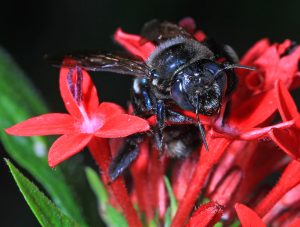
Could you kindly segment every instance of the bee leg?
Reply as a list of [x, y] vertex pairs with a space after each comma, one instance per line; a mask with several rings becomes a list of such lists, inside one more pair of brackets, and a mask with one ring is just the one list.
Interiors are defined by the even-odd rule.
[[136, 78], [134, 81], [134, 85], [132, 90], [131, 91], [131, 102], [133, 106], [135, 115], [145, 118], [147, 118], [154, 114], [154, 111], [152, 99], [152, 95], [149, 89], [148, 81], [142, 78]]
[[109, 167], [109, 176], [112, 182], [113, 181], [118, 177], [118, 176], [124, 172], [137, 157], [139, 153], [139, 144], [143, 141], [145, 137], [144, 134], [140, 133], [139, 134], [135, 134], [126, 138], [122, 146], [118, 151], [116, 155], [113, 159]]
[[163, 149], [163, 144], [164, 146], [163, 139], [163, 131], [165, 126], [166, 114], [165, 105], [162, 99], [157, 101], [156, 111], [157, 123], [156, 128], [157, 132], [155, 134], [156, 145], [157, 145], [159, 151], [162, 153]]
[[226, 70], [227, 78], [227, 87], [225, 95], [227, 96], [227, 97], [231, 95], [231, 94], [235, 89], [238, 83], [238, 79], [234, 71], [234, 69], [229, 69], [231, 70]]
[[195, 123], [195, 120], [191, 118], [186, 116], [181, 113], [168, 109], [166, 112], [166, 117], [168, 121], [175, 123]]

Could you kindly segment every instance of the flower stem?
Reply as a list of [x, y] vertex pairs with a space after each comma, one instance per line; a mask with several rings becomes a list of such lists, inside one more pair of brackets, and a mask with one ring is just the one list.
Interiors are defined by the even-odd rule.
[[129, 196], [127, 191], [122, 177], [118, 177], [115, 181], [111, 182], [108, 173], [109, 165], [112, 159], [111, 154], [110, 148], [107, 139], [99, 138], [95, 138], [91, 140], [88, 146], [91, 154], [98, 165], [102, 172], [102, 178], [104, 182], [107, 186], [112, 192], [120, 206], [128, 223], [132, 227], [141, 227], [142, 225], [134, 208], [132, 204]]
[[203, 145], [199, 161], [192, 178], [186, 191], [183, 199], [180, 203], [176, 214], [174, 218], [171, 226], [176, 227], [183, 226], [187, 218], [195, 204], [198, 197], [205, 184], [208, 175], [213, 166], [217, 163], [228, 146], [230, 145], [231, 141], [226, 139], [220, 138], [216, 139], [212, 139], [211, 136], [207, 136], [207, 141], [209, 145], [210, 150], [208, 153]]

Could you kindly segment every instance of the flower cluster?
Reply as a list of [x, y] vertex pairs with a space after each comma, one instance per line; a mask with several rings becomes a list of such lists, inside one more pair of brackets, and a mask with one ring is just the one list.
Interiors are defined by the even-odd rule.
[[[216, 120], [204, 116], [200, 117], [205, 126], [209, 152], [201, 147], [184, 160], [172, 160], [164, 155], [160, 155], [150, 138], [141, 143], [139, 156], [130, 168], [132, 179], [132, 190], [128, 194], [122, 176], [110, 183], [108, 172], [108, 168], [116, 148], [108, 144], [108, 139], [123, 137], [148, 130], [156, 119], [150, 118], [145, 120], [125, 113], [118, 105], [110, 103], [99, 103], [95, 86], [87, 73], [78, 68], [60, 70], [60, 89], [68, 114], [51, 113], [32, 118], [6, 130], [9, 134], [21, 136], [63, 134], [52, 146], [49, 152], [49, 165], [53, 167], [75, 154], [87, 146], [102, 171], [102, 177], [125, 216], [130, 226], [142, 226], [139, 216], [144, 215], [148, 224], [153, 220], [161, 224], [169, 213], [170, 194], [167, 190], [164, 180], [165, 175], [170, 176], [171, 184], [178, 206], [175, 213], [170, 214], [173, 218], [171, 226], [211, 226], [220, 221], [228, 225], [238, 220], [245, 226], [264, 226], [268, 225], [285, 226], [296, 226], [300, 225], [300, 149], [300, 116], [295, 103], [288, 90], [300, 87], [300, 75], [298, 68], [300, 57], [300, 48], [288, 39], [280, 44], [264, 39], [255, 44], [240, 61], [242, 65], [255, 66], [255, 71], [236, 70], [239, 80], [239, 84], [232, 97], [232, 110], [225, 122], [224, 127], [220, 127]], [[154, 44], [137, 35], [128, 34], [119, 29], [115, 32], [115, 40], [129, 52], [146, 60], [155, 48]], [[200, 42], [207, 38], [202, 31], [197, 31], [193, 21], [188, 18], [181, 21], [180, 25], [192, 34]], [[277, 183], [271, 185], [268, 181], [276, 173], [281, 175]], [[138, 214], [133, 207], [133, 203], [138, 204]], [[188, 116], [195, 117], [193, 113], [185, 112]]]

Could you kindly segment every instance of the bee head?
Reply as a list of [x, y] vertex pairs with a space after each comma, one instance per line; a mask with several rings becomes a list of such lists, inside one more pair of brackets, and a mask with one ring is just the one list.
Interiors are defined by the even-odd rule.
[[175, 74], [173, 78], [173, 82], [171, 88], [171, 96], [178, 106], [185, 110], [196, 111], [196, 109], [202, 114], [210, 116], [217, 114], [221, 106], [222, 98], [226, 89], [226, 84], [227, 80], [225, 71], [223, 71], [220, 65], [210, 60], [203, 59], [190, 64], [185, 67]]
[[208, 145], [205, 138], [205, 133], [199, 118], [199, 113], [204, 115], [211, 116], [217, 114], [221, 108], [222, 98], [224, 97], [227, 87], [227, 76], [226, 71], [236, 68], [243, 68], [249, 70], [254, 70], [254, 68], [240, 65], [220, 64], [208, 59], [202, 59], [187, 65], [180, 69], [174, 76], [172, 80], [171, 93], [172, 98], [177, 104], [177, 105], [183, 109], [192, 111], [196, 114], [198, 126], [200, 131], [203, 143], [208, 151]]
[[211, 60], [207, 59], [201, 59], [185, 66], [175, 73], [172, 79], [171, 92], [172, 99], [175, 101], [180, 108], [191, 111], [196, 112], [196, 110], [201, 114], [205, 115], [210, 116], [214, 115], [218, 113], [221, 107], [222, 98], [224, 97], [227, 87], [227, 72], [236, 68], [240, 68], [248, 70], [255, 70], [255, 68], [236, 64], [219, 64]]

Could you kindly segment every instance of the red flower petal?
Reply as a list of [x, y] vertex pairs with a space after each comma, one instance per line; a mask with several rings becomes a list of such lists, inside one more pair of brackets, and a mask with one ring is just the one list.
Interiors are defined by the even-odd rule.
[[[82, 117], [78, 104], [71, 93], [70, 89], [69, 88], [67, 79], [69, 71], [69, 69], [67, 68], [61, 68], [60, 73], [60, 91], [66, 108], [71, 115], [77, 118], [81, 119]], [[88, 113], [94, 112], [97, 110], [99, 103], [98, 97], [97, 95], [97, 91], [90, 77], [86, 71], [82, 70], [83, 77], [82, 82], [82, 103]], [[73, 75], [73, 79], [76, 74], [76, 70], [74, 70]]]
[[172, 188], [175, 196], [178, 201], [180, 201], [185, 198], [184, 197], [186, 191], [190, 181], [192, 177], [197, 164], [198, 159], [196, 155], [196, 151], [187, 158], [186, 159], [177, 161], [175, 165], [174, 164], [172, 179]]
[[298, 115], [298, 111], [294, 101], [292, 97], [287, 89], [281, 81], [277, 81], [275, 85], [276, 87], [277, 98], [278, 106], [279, 111], [283, 121], [287, 121], [295, 119]]
[[54, 167], [82, 150], [89, 142], [92, 139], [93, 135], [89, 134], [68, 134], [60, 137], [54, 142], [50, 149], [48, 156], [48, 162], [50, 167]]
[[108, 118], [113, 116], [116, 115], [123, 114], [125, 113], [124, 109], [120, 106], [116, 104], [108, 102], [102, 102], [98, 108], [97, 111], [97, 113], [103, 115], [104, 118]]
[[[277, 219], [279, 222], [282, 216], [280, 215], [287, 212], [288, 212], [291, 217], [293, 215], [293, 211], [291, 210], [299, 210], [300, 194], [300, 186], [299, 184], [285, 194], [272, 208], [264, 217], [263, 219], [265, 223], [268, 223], [275, 219]], [[281, 226], [283, 225], [278, 225]]]
[[203, 32], [199, 30], [200, 31], [196, 31], [193, 36], [194, 36], [194, 38], [200, 42], [203, 42], [206, 38], [206, 34]]
[[54, 113], [49, 113], [51, 114], [46, 114], [31, 118], [11, 127], [5, 130], [8, 134], [19, 136], [29, 136], [50, 135], [73, 133], [75, 129], [76, 130], [75, 126], [75, 122], [74, 120], [70, 115], [66, 114]]
[[254, 44], [243, 57], [240, 62], [241, 62], [242, 65], [253, 65], [253, 62], [259, 57], [268, 49], [270, 45], [269, 40], [265, 38], [266, 39], [263, 39]]
[[134, 55], [141, 57], [143, 60], [147, 60], [150, 54], [154, 51], [155, 47], [155, 45], [150, 42], [145, 40], [141, 37], [137, 35], [130, 34], [123, 32], [121, 28], [120, 28], [115, 32], [114, 39], [128, 51]]
[[138, 156], [136, 160], [132, 163], [131, 168], [131, 172], [133, 179], [133, 183], [135, 186], [137, 197], [138, 202], [139, 210], [145, 212], [147, 220], [151, 220], [153, 218], [154, 214], [152, 207], [152, 202], [149, 198], [150, 193], [151, 194], [150, 190], [151, 190], [149, 186], [150, 182], [148, 178], [149, 177], [148, 173], [149, 153], [149, 141], [147, 140], [140, 145], [140, 151]]
[[230, 147], [224, 156], [218, 163], [210, 180], [206, 190], [206, 194], [207, 196], [212, 194], [212, 192], [216, 189], [219, 184], [225, 177], [226, 173], [228, 173], [229, 169], [233, 166], [239, 150], [245, 150], [244, 147], [245, 142], [243, 141], [234, 141], [230, 146]]
[[106, 138], [110, 138], [125, 137], [132, 134], [149, 130], [150, 127], [147, 121], [141, 118], [135, 116], [124, 114], [120, 114], [118, 115], [114, 115], [106, 120], [102, 128], [99, 129], [95, 134], [96, 136]]
[[[251, 91], [255, 92], [259, 92], [263, 89], [264, 85], [264, 77], [262, 73], [255, 71], [251, 71], [253, 72], [249, 72], [245, 78], [245, 84], [247, 88]], [[249, 91], [248, 92], [249, 94]]]
[[275, 111], [277, 107], [276, 102], [274, 102], [274, 92], [272, 89], [271, 91], [265, 92], [254, 96], [245, 101], [238, 107], [236, 107], [229, 119], [229, 124], [232, 124], [242, 129], [245, 129], [254, 127], [262, 123], [270, 117]]
[[278, 45], [277, 50], [279, 54], [280, 55], [284, 54], [287, 49], [288, 48], [292, 45], [292, 41], [288, 39], [287, 39], [285, 40], [284, 41], [284, 42]]
[[291, 128], [296, 123], [293, 121], [285, 121], [287, 122], [280, 123], [265, 127], [261, 128], [254, 128], [248, 131], [243, 131], [245, 132], [240, 133], [238, 138], [244, 140], [254, 140], [263, 137], [265, 137], [271, 133], [273, 129], [278, 129], [282, 130]]
[[300, 183], [300, 162], [293, 160], [287, 167], [284, 171], [279, 181], [278, 182], [269, 193], [258, 205], [255, 209], [256, 212], [262, 217], [284, 196], [286, 192], [287, 192], [294, 187]]
[[211, 197], [211, 200], [216, 202], [221, 205], [225, 207], [231, 202], [235, 195], [239, 186], [240, 186], [243, 177], [243, 173], [241, 169], [237, 168], [233, 168], [233, 169], [229, 171], [219, 183], [216, 190]]
[[189, 221], [189, 222], [186, 227], [208, 227], [212, 226], [219, 221], [223, 213], [223, 207], [217, 203], [213, 202], [209, 202], [209, 203], [202, 205], [195, 211]]
[[298, 218], [294, 220], [289, 226], [290, 227], [299, 227], [300, 225], [300, 218]]
[[300, 56], [300, 48], [298, 48], [288, 55], [281, 58], [280, 53], [278, 53], [277, 47], [275, 44], [267, 50], [260, 58], [255, 61], [257, 68], [264, 72], [264, 86], [263, 90], [267, 90], [273, 88], [275, 80], [280, 80], [289, 88], [298, 69], [298, 63]]
[[300, 150], [299, 143], [300, 135], [297, 137], [293, 132], [293, 130], [287, 130], [273, 129], [269, 134], [272, 140], [286, 153], [294, 159], [299, 159], [300, 157]]
[[266, 226], [263, 222], [261, 218], [251, 209], [244, 205], [239, 203], [238, 202], [235, 206], [236, 211], [240, 220], [242, 226], [245, 227], [262, 227]]
[[[244, 142], [245, 146], [239, 151], [238, 155], [238, 159], [234, 164], [243, 167], [244, 177], [242, 183], [238, 190], [235, 201], [249, 201], [249, 195], [253, 193], [257, 188], [257, 186], [263, 182], [271, 174], [282, 170], [290, 160], [285, 154], [276, 148], [275, 144], [270, 141], [263, 141], [256, 141], [258, 140], [250, 142]], [[259, 202], [261, 196], [265, 197], [265, 187], [251, 200], [251, 204]]]

